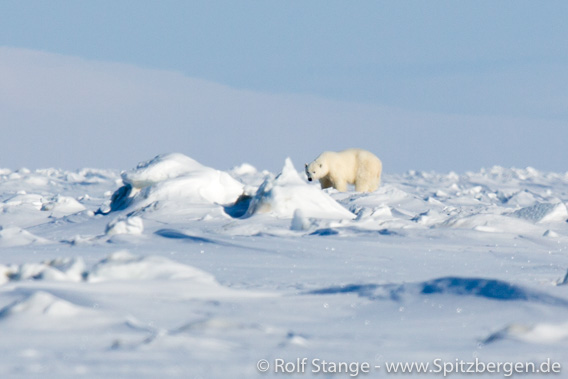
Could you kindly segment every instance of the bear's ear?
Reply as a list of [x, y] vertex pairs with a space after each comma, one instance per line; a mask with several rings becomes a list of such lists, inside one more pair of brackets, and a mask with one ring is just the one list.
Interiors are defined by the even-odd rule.
[[306, 169], [308, 165], [306, 162], [305, 165]]

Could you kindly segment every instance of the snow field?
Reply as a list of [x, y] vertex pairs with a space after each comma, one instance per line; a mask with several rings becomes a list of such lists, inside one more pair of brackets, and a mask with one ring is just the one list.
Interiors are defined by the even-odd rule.
[[260, 359], [295, 359], [305, 357], [341, 361], [430, 361], [434, 359], [532, 360], [555, 359], [567, 365], [566, 275], [568, 268], [568, 174], [539, 172], [533, 169], [509, 169], [498, 167], [459, 175], [419, 172], [384, 176], [380, 190], [369, 194], [320, 189], [318, 184], [309, 184], [287, 159], [281, 173], [260, 172], [246, 163], [227, 172], [211, 169], [182, 154], [164, 154], [120, 174], [111, 170], [85, 169], [74, 172], [59, 170], [0, 170], [0, 328], [5, 343], [1, 349], [0, 372], [3, 376], [84, 377], [253, 377], [260, 375], [255, 366]]

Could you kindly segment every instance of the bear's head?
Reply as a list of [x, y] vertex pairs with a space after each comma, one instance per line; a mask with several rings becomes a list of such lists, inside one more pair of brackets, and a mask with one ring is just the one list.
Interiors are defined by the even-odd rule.
[[324, 177], [328, 174], [329, 170], [326, 163], [323, 161], [316, 160], [308, 164], [305, 165], [305, 170], [308, 180], [308, 181], [317, 180]]

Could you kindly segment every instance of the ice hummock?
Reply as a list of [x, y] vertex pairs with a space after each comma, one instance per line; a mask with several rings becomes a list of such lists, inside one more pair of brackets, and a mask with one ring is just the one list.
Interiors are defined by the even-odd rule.
[[204, 171], [205, 167], [193, 159], [180, 153], [170, 153], [156, 156], [152, 159], [138, 164], [136, 168], [122, 173], [121, 176], [124, 183], [138, 189], [150, 186], [166, 180], [175, 178], [198, 171]]
[[103, 214], [112, 211], [126, 209], [141, 209], [150, 205], [166, 202], [177, 203], [183, 206], [187, 204], [226, 204], [234, 202], [243, 192], [244, 185], [225, 172], [206, 167], [191, 158], [179, 153], [171, 153], [157, 156], [151, 160], [139, 164], [135, 169], [122, 173], [123, 186], [116, 190], [112, 197], [110, 205], [103, 210]]
[[281, 173], [275, 178], [267, 178], [260, 186], [251, 201], [245, 216], [251, 216], [258, 214], [267, 213], [277, 217], [286, 218], [293, 218], [296, 211], [300, 210], [305, 217], [332, 219], [352, 219], [356, 216], [342, 206], [327, 193], [319, 188], [319, 185], [309, 185], [299, 174], [295, 169], [290, 158], [287, 158]]

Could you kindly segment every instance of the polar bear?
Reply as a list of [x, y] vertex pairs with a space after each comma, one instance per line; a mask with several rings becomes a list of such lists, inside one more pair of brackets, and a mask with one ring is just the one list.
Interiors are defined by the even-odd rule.
[[355, 184], [355, 190], [361, 192], [373, 192], [379, 187], [382, 170], [382, 161], [372, 153], [362, 149], [349, 149], [338, 152], [326, 151], [319, 155], [313, 162], [305, 165], [305, 170], [309, 181], [315, 180], [319, 180], [323, 189], [331, 187], [343, 192], [347, 190], [347, 184]]

